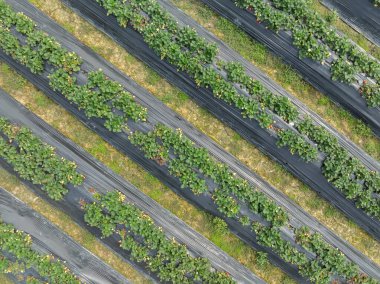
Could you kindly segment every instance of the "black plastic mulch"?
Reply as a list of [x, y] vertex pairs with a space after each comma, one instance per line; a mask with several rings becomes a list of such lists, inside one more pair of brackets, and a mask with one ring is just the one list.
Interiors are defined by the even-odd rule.
[[340, 18], [354, 29], [365, 36], [368, 39], [380, 47], [380, 7], [375, 7], [372, 0], [321, 0], [322, 4], [329, 8], [329, 9], [337, 11], [340, 15]]

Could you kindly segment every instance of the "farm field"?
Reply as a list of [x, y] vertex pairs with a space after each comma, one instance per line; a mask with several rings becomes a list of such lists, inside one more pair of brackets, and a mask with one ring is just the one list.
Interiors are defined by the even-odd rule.
[[[333, 85], [361, 92], [367, 108], [357, 116], [363, 123], [343, 111], [338, 116], [347, 117], [347, 124], [334, 123], [334, 97], [324, 93], [332, 98], [321, 110], [301, 99], [298, 87], [294, 95], [289, 81], [286, 85], [241, 51], [238, 44], [230, 46], [230, 39], [226, 26], [239, 30], [198, 1], [191, 8], [181, 1], [159, 0], [78, 0], [55, 0], [47, 3], [42, 0], [0, 0], [0, 134], [0, 186], [5, 206], [12, 203], [14, 208], [31, 208], [49, 219], [55, 229], [95, 260], [95, 266], [112, 268], [106, 273], [82, 271], [84, 259], [67, 261], [66, 274], [44, 274], [37, 262], [25, 261], [27, 269], [19, 269], [22, 261], [3, 249], [3, 281], [34, 283], [172, 283], [376, 283], [380, 280], [380, 172], [378, 131], [376, 125], [378, 61], [367, 48], [362, 49], [338, 30], [325, 44], [352, 44], [354, 52], [337, 54], [350, 57], [351, 62], [334, 59], [331, 69], [355, 67], [350, 88], [329, 78]], [[289, 26], [290, 19], [310, 33], [317, 32], [297, 18], [299, 12], [323, 22], [328, 21], [300, 0], [297, 7], [280, 0], [269, 3], [254, 0], [234, 7], [246, 9], [250, 17], [265, 5], [264, 14], [283, 9], [292, 16], [280, 23]], [[9, 207], [0, 217], [9, 230], [28, 239], [27, 234], [40, 234], [36, 239], [48, 238], [49, 233], [36, 225], [34, 231], [12, 219]], [[211, 14], [211, 21], [225, 21], [225, 27], [211, 27], [194, 13], [198, 9]], [[301, 93], [314, 87], [325, 93], [304, 76], [293, 75], [299, 80], [305, 79]], [[56, 251], [47, 250], [63, 260], [70, 249], [55, 245]], [[66, 235], [69, 226], [83, 231], [83, 236]], [[275, 58], [270, 47], [260, 46], [269, 59]], [[285, 63], [279, 61], [270, 68], [286, 68], [287, 60], [280, 56]], [[253, 49], [256, 43], [239, 31], [237, 37], [245, 38]], [[56, 219], [61, 214], [69, 221], [66, 227]], [[271, 17], [262, 22], [254, 22], [252, 26], [261, 27]], [[326, 9], [316, 3], [316, 11]], [[60, 266], [48, 256], [51, 265]], [[20, 224], [20, 231], [12, 230]], [[19, 187], [24, 188], [20, 198]]]

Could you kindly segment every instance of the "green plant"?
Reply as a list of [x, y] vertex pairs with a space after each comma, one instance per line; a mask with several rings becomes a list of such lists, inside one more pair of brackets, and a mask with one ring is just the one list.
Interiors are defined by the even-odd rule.
[[368, 83], [365, 80], [362, 85], [359, 90], [359, 91], [366, 100], [371, 107], [376, 107], [380, 106], [380, 87], [378, 84]]
[[343, 58], [339, 58], [335, 60], [334, 60], [331, 67], [331, 71], [332, 79], [335, 80], [346, 83], [352, 83], [355, 81], [355, 77], [354, 77], [357, 72], [354, 66], [349, 63], [348, 61]]
[[235, 283], [226, 273], [222, 272], [214, 271], [207, 259], [199, 257], [193, 257], [189, 255], [185, 246], [176, 242], [174, 239], [167, 238], [161, 228], [156, 225], [150, 217], [133, 205], [124, 202], [125, 196], [118, 192], [114, 191], [104, 195], [98, 194], [94, 195], [96, 202], [83, 204], [83, 208], [85, 212], [84, 220], [91, 226], [99, 228], [104, 238], [116, 234], [120, 239], [120, 247], [125, 250], [130, 251], [132, 259], [135, 261], [144, 263], [148, 269], [157, 274], [161, 281], [173, 283]]
[[268, 255], [267, 253], [258, 251], [256, 254], [256, 263], [261, 267], [265, 267], [269, 264]]
[[305, 141], [301, 136], [290, 130], [282, 130], [278, 133], [279, 139], [277, 145], [280, 147], [288, 146], [290, 148], [290, 152], [294, 154], [296, 153], [306, 161], [312, 161], [317, 159], [318, 157], [318, 153], [317, 148]]
[[[7, 257], [11, 257], [15, 259], [15, 261], [11, 261], [4, 257], [0, 257], [0, 272], [9, 272], [17, 274], [22, 272], [26, 269], [32, 268], [36, 271], [38, 275], [46, 279], [51, 283], [60, 284], [71, 284], [82, 283], [69, 270], [61, 261], [57, 260], [51, 255], [45, 255], [38, 253], [33, 249], [31, 237], [23, 232], [15, 229], [11, 224], [7, 224], [0, 220], [0, 250], [6, 253]], [[42, 283], [34, 278], [28, 278], [27, 283]]]
[[[362, 51], [344, 35], [340, 35], [331, 25], [338, 14], [332, 13], [325, 19], [314, 10], [309, 7], [313, 6], [306, 0], [274, 0], [270, 2], [262, 0], [235, 0], [236, 5], [254, 13], [259, 22], [264, 21], [267, 26], [275, 31], [282, 30], [286, 30], [291, 31], [293, 38], [293, 43], [299, 50], [299, 57], [307, 57], [320, 62], [324, 64], [325, 59], [330, 58], [330, 53], [334, 53], [339, 58], [334, 61], [331, 67], [332, 79], [341, 81], [350, 84], [358, 81], [354, 78], [360, 73], [364, 73], [369, 78], [376, 80], [375, 89], [379, 88], [378, 82], [380, 79], [380, 64], [375, 60]], [[363, 96], [368, 103], [368, 107], [373, 107], [378, 106], [372, 102], [370, 97]]]
[[[0, 47], [9, 55], [17, 61], [29, 68], [34, 73], [41, 73], [45, 70], [47, 65], [49, 65], [54, 68], [49, 69], [49, 84], [55, 90], [60, 92], [71, 102], [76, 104], [79, 109], [83, 109], [88, 117], [94, 117], [103, 118], [105, 127], [114, 132], [120, 132], [126, 127], [126, 123], [129, 119], [145, 121], [147, 116], [147, 110], [136, 102], [131, 94], [125, 91], [123, 87], [118, 83], [108, 79], [102, 71], [90, 72], [87, 77], [88, 82], [84, 85], [78, 85], [77, 80], [78, 71], [83, 75], [86, 74], [81, 70], [82, 60], [74, 53], [62, 48], [56, 40], [40, 30], [38, 30], [34, 22], [23, 14], [14, 12], [11, 7], [2, 0], [0, 2]], [[19, 40], [16, 33], [12, 32], [12, 27], [25, 38], [25, 43]]]
[[31, 131], [23, 127], [18, 126], [9, 122], [4, 118], [0, 118], [0, 132], [8, 139], [6, 140], [0, 136], [0, 157], [7, 161], [20, 176], [34, 184], [41, 185], [41, 189], [47, 193], [49, 197], [55, 200], [60, 200], [68, 191], [66, 187], [68, 184], [79, 185], [83, 183], [84, 177], [77, 172], [75, 163], [62, 158], [57, 155], [52, 147], [42, 142], [40, 139], [33, 135]]

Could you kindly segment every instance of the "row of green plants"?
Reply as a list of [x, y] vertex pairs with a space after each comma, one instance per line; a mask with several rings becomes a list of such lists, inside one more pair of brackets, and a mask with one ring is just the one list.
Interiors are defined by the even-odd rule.
[[[136, 131], [128, 137], [132, 143], [140, 148], [147, 158], [154, 160], [161, 166], [167, 166], [171, 174], [179, 178], [183, 188], [187, 188], [197, 195], [206, 195], [210, 194], [219, 211], [226, 217], [233, 218], [240, 221], [243, 226], [251, 227], [256, 236], [257, 240], [261, 245], [269, 247], [285, 261], [298, 267], [301, 275], [316, 283], [328, 283], [338, 275], [356, 283], [376, 283], [373, 279], [360, 274], [358, 268], [345, 258], [345, 262], [337, 263], [334, 267], [325, 263], [330, 258], [330, 254], [321, 252], [313, 259], [308, 258], [306, 254], [287, 241], [281, 236], [280, 227], [289, 225], [287, 215], [285, 211], [267, 198], [264, 194], [258, 192], [246, 181], [235, 175], [223, 164], [216, 162], [208, 153], [206, 149], [197, 147], [189, 139], [184, 136], [180, 130], [175, 131], [163, 125], [157, 125], [154, 129], [146, 133]], [[362, 277], [354, 277], [350, 274], [342, 274], [342, 272], [349, 263], [357, 274]], [[266, 225], [261, 225], [253, 221], [250, 213], [254, 213], [263, 218]], [[249, 213], [243, 213], [242, 206], [249, 209]], [[326, 247], [332, 247], [321, 239]]]
[[[309, 118], [301, 119], [296, 109], [289, 107], [282, 108], [283, 104], [276, 104], [276, 101], [272, 100], [272, 110], [286, 121], [291, 121], [295, 122], [298, 133], [288, 130], [279, 130], [277, 134], [279, 139], [277, 145], [281, 147], [287, 146], [290, 150], [292, 154], [296, 153], [306, 161], [311, 161], [317, 159], [318, 155], [317, 147], [325, 156], [322, 165], [322, 172], [326, 179], [345, 194], [348, 199], [355, 200], [356, 206], [363, 209], [370, 215], [380, 218], [380, 200], [376, 198], [374, 193], [379, 193], [380, 189], [380, 176], [378, 172], [370, 171], [357, 159], [351, 156], [344, 148], [340, 146], [337, 139], [326, 130], [313, 124]], [[262, 97], [267, 100], [265, 93], [269, 92], [259, 83], [245, 74], [243, 66], [237, 63], [229, 63], [224, 66], [228, 79], [235, 84], [239, 84], [242, 89], [247, 91], [250, 95]], [[302, 139], [301, 135], [307, 137], [315, 143], [316, 147]]]
[[[205, 173], [210, 165], [213, 172], [208, 171], [213, 179], [220, 182], [219, 187], [212, 189], [212, 195], [219, 209], [227, 216], [235, 217], [240, 208], [240, 202], [245, 201], [251, 206], [250, 209], [254, 212], [259, 212], [270, 222], [273, 227], [277, 227], [287, 223], [287, 215], [283, 210], [272, 202], [264, 195], [253, 190], [245, 180], [234, 178], [234, 174], [230, 172], [226, 166], [222, 164], [213, 162], [204, 165]], [[194, 171], [187, 161], [188, 150], [193, 150], [190, 148], [179, 148], [182, 149], [189, 149], [182, 152], [170, 161], [171, 165], [170, 170], [173, 175], [178, 176], [185, 186], [193, 187], [197, 193], [205, 192], [205, 185], [199, 177], [203, 175], [203, 173], [196, 171], [194, 176]], [[148, 145], [143, 147], [152, 152], [151, 156], [161, 164], [165, 163], [165, 151], [156, 146], [154, 142], [149, 144], [149, 139], [142, 138], [137, 134], [130, 136], [137, 141], [141, 138]], [[239, 215], [238, 217], [243, 225], [249, 225], [251, 222], [249, 216]], [[168, 129], [168, 131], [163, 131], [162, 138], [171, 137], [173, 131]], [[196, 155], [200, 155], [209, 154], [205, 150], [196, 151]], [[181, 167], [186, 170], [178, 171], [176, 167]], [[258, 100], [250, 99], [250, 101], [255, 101], [259, 106]], [[175, 138], [183, 135], [175, 133]], [[234, 192], [231, 194], [230, 188], [233, 188]], [[226, 82], [226, 86], [233, 86]], [[197, 158], [191, 159], [190, 160], [197, 161]], [[174, 155], [169, 152], [166, 155]], [[173, 142], [167, 142], [168, 145]], [[175, 142], [173, 145], [177, 147]], [[139, 135], [144, 137], [144, 134]]]
[[189, 188], [196, 194], [201, 194], [209, 191], [207, 180], [211, 180], [217, 185], [217, 189], [213, 193], [213, 197], [220, 211], [229, 217], [236, 217], [240, 209], [239, 202], [243, 201], [247, 203], [252, 211], [263, 216], [266, 220], [276, 227], [283, 226], [288, 220], [287, 213], [262, 193], [253, 188], [247, 181], [235, 176], [226, 165], [218, 162], [213, 159], [205, 148], [196, 147], [193, 142], [184, 136], [180, 130], [175, 131], [163, 125], [157, 124], [153, 130], [147, 133], [136, 131], [129, 136], [131, 143], [139, 147], [144, 153], [147, 158], [156, 160], [160, 163], [168, 163], [168, 167], [171, 174], [179, 178], [183, 188]]
[[373, 284], [378, 283], [378, 281], [359, 271], [358, 267], [344, 256], [341, 252], [324, 241], [321, 235], [315, 233], [311, 233], [307, 227], [301, 227], [295, 230], [296, 243], [301, 246], [303, 250], [313, 253], [316, 257], [311, 260], [306, 257], [305, 253], [298, 251], [290, 242], [285, 240], [281, 237], [281, 233], [277, 228], [264, 226], [256, 222], [252, 224], [252, 228], [256, 232], [258, 241], [262, 245], [270, 247], [286, 261], [295, 265], [299, 268], [300, 274], [309, 279], [315, 283], [331, 283], [338, 279], [344, 280], [345, 283], [360, 283]]
[[[6, 259], [5, 257], [0, 257], [0, 272], [9, 273], [17, 271], [21, 273], [27, 269], [32, 268], [36, 271], [41, 278], [46, 280], [50, 283], [55, 284], [78, 284], [82, 282], [59, 260], [55, 259], [53, 255], [48, 254], [44, 255], [37, 252], [32, 248], [32, 240], [31, 236], [19, 230], [16, 230], [13, 225], [5, 223], [0, 220], [0, 248], [1, 252], [11, 256], [15, 259], [15, 261]], [[40, 283], [44, 283], [36, 278], [28, 278], [29, 284]]]
[[376, 7], [380, 7], [380, 0], [373, 0], [374, 6]]
[[198, 257], [193, 257], [189, 254], [185, 246], [176, 242], [174, 238], [168, 239], [162, 229], [156, 225], [152, 219], [142, 211], [133, 205], [124, 201], [126, 197], [119, 192], [116, 191], [105, 194], [94, 194], [96, 201], [91, 203], [81, 203], [85, 213], [84, 218], [89, 225], [99, 229], [104, 237], [108, 237], [116, 233], [120, 239], [120, 247], [130, 253], [132, 260], [142, 263], [151, 271], [158, 275], [160, 281], [174, 283], [235, 283], [227, 273], [214, 270], [206, 258]]
[[[135, 29], [143, 35], [144, 39], [151, 48], [164, 59], [175, 65], [180, 71], [185, 71], [194, 78], [195, 82], [200, 86], [210, 88], [215, 96], [236, 107], [241, 111], [243, 116], [257, 120], [263, 128], [269, 128], [273, 123], [273, 117], [264, 110], [270, 106], [266, 104], [267, 100], [259, 100], [253, 96], [249, 97], [241, 94], [228, 82], [217, 71], [213, 66], [204, 63], [211, 63], [215, 61], [216, 55], [216, 50], [213, 44], [207, 43], [214, 52], [210, 52], [203, 56], [208, 58], [207, 62], [199, 59], [187, 50], [186, 46], [193, 40], [193, 44], [197, 45], [202, 38], [196, 35], [197, 41], [190, 37], [187, 45], [176, 39], [181, 30], [190, 28], [184, 27], [179, 27], [169, 14], [154, 0], [148, 0], [142, 1], [132, 0], [127, 2], [123, 1], [97, 0], [98, 3], [106, 9], [108, 13], [116, 16], [121, 26], [125, 27], [129, 24]], [[278, 104], [284, 104], [283, 108], [288, 106], [290, 102], [278, 100]], [[175, 30], [168, 27], [174, 24], [178, 27]]]
[[[263, 87], [258, 81], [252, 79], [246, 75], [240, 64], [236, 63], [217, 62], [215, 63], [227, 72], [227, 79], [217, 72], [213, 66], [204, 65], [202, 61], [197, 60], [191, 53], [184, 51], [184, 47], [181, 43], [174, 40], [175, 34], [171, 34], [172, 28], [167, 27], [173, 25], [173, 21], [170, 16], [165, 12], [157, 2], [152, 0], [140, 1], [133, 0], [126, 3], [122, 1], [96, 0], [97, 2], [105, 8], [109, 14], [115, 15], [118, 19], [120, 24], [125, 27], [130, 24], [143, 35], [146, 42], [160, 55], [162, 59], [166, 59], [183, 71], [187, 72], [194, 77], [197, 84], [211, 89], [216, 97], [220, 98], [241, 110], [244, 117], [256, 119], [262, 128], [272, 128], [274, 121], [274, 117], [266, 110], [268, 109], [282, 117], [285, 121], [290, 122], [298, 116], [297, 108], [285, 97], [281, 96], [277, 96]], [[309, 151], [314, 149], [303, 136], [295, 133], [298, 139], [288, 139], [287, 144], [292, 149], [299, 149], [299, 151], [292, 151], [302, 155], [306, 161], [310, 161], [316, 158], [314, 151], [308, 155]], [[248, 82], [250, 97], [238, 92], [233, 83], [245, 83]], [[305, 140], [300, 143], [300, 140]], [[215, 62], [215, 55], [213, 59]]]
[[323, 127], [314, 125], [310, 119], [306, 119], [296, 124], [298, 131], [308, 137], [315, 142], [319, 150], [327, 155], [322, 164], [322, 171], [327, 180], [344, 193], [347, 198], [355, 201], [357, 206], [376, 218], [380, 218], [380, 199], [375, 195], [380, 193], [380, 177], [379, 173], [375, 171], [371, 171], [367, 168], [356, 158], [351, 156], [344, 148], [339, 145], [338, 140], [334, 137]]
[[[0, 0], [0, 46], [4, 52], [19, 62], [27, 67], [34, 73], [40, 74], [45, 70], [48, 64], [54, 67], [49, 76], [49, 82], [53, 89], [59, 91], [71, 102], [77, 105], [79, 109], [83, 109], [88, 117], [96, 117], [105, 119], [105, 127], [112, 131], [119, 132], [125, 127], [128, 120], [129, 119], [146, 121], [147, 110], [135, 101], [135, 98], [118, 83], [108, 79], [102, 71], [90, 72], [87, 77], [87, 83], [84, 85], [78, 85], [76, 77], [81, 70], [82, 61], [76, 53], [66, 51], [55, 39], [38, 29], [33, 21], [23, 14], [14, 12], [13, 9], [2, 0]], [[17, 34], [26, 39], [24, 44], [18, 39]]]
[[[299, 54], [300, 58], [307, 57], [322, 63], [331, 56], [331, 51], [335, 53], [338, 57], [332, 64], [331, 69], [331, 75], [333, 80], [337, 80], [348, 84], [356, 82], [363, 86], [363, 82], [355, 79], [356, 74], [364, 73], [367, 77], [379, 82], [380, 80], [380, 65], [377, 61], [361, 50], [344, 35], [340, 35], [322, 16], [312, 9], [312, 5], [311, 1], [305, 0], [273, 0], [269, 2], [262, 0], [235, 0], [235, 5], [253, 12], [259, 22], [264, 21], [269, 28], [277, 32], [280, 30], [287, 30], [292, 31], [293, 43], [299, 50]], [[378, 83], [371, 83], [364, 81], [371, 88], [360, 88], [360, 92], [366, 101], [369, 107], [375, 107], [380, 106], [380, 87]]]
[[42, 190], [51, 198], [55, 200], [61, 200], [68, 191], [67, 186], [70, 184], [75, 185], [79, 185], [83, 183], [84, 177], [77, 171], [75, 163], [58, 156], [55, 152], [53, 147], [43, 142], [28, 129], [11, 123], [4, 118], [0, 116], [0, 157], [10, 164], [14, 170], [21, 177], [37, 185], [40, 185]]

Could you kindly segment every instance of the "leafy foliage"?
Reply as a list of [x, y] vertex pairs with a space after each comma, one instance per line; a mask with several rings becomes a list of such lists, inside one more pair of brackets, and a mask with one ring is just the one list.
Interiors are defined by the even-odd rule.
[[[141, 132], [134, 132], [129, 138], [133, 144], [139, 147], [145, 154], [147, 158], [157, 160], [160, 164], [164, 164], [168, 159], [169, 169], [171, 174], [179, 178], [184, 187], [189, 187], [196, 195], [208, 191], [213, 194], [213, 198], [219, 209], [222, 213], [229, 217], [238, 217], [239, 206], [237, 201], [246, 203], [252, 211], [263, 216], [269, 222], [274, 226], [282, 226], [287, 220], [287, 215], [283, 209], [279, 207], [262, 193], [257, 191], [246, 181], [234, 175], [226, 165], [216, 162], [209, 154], [205, 148], [198, 148], [187, 138], [183, 136], [180, 130], [174, 131], [169, 128], [159, 124], [154, 130], [145, 134]], [[213, 191], [212, 187], [206, 186], [206, 180], [211, 179], [218, 188]]]
[[289, 146], [290, 150], [292, 154], [296, 153], [306, 161], [311, 161], [316, 160], [318, 156], [318, 152], [316, 148], [312, 145], [305, 141], [301, 136], [290, 130], [283, 130], [278, 133], [279, 139], [277, 143], [279, 147]]
[[[59, 91], [71, 102], [76, 104], [78, 108], [83, 109], [88, 117], [96, 117], [105, 119], [105, 127], [114, 132], [119, 132], [124, 128], [127, 121], [130, 118], [136, 121], [141, 120], [146, 120], [147, 114], [147, 110], [136, 102], [131, 94], [125, 91], [119, 83], [108, 79], [102, 71], [90, 72], [88, 75], [88, 81], [86, 85], [78, 85], [77, 80], [78, 72], [81, 71], [82, 60], [74, 53], [62, 48], [56, 40], [38, 29], [33, 21], [21, 13], [16, 13], [2, 0], [0, 0], [0, 47], [6, 53], [22, 64], [29, 68], [34, 73], [42, 73], [45, 69], [49, 69], [50, 86], [55, 90]], [[25, 44], [21, 43], [13, 29], [14, 28], [25, 40]], [[47, 68], [49, 64], [54, 68]], [[86, 74], [81, 72], [82, 76]]]
[[[15, 229], [12, 225], [0, 221], [0, 250], [10, 255], [16, 259], [16, 262], [10, 261], [3, 257], [0, 257], [0, 272], [21, 272], [28, 268], [32, 268], [42, 277], [46, 279], [53, 284], [77, 284], [81, 283], [68, 269], [61, 261], [57, 260], [56, 261], [52, 255], [42, 255], [33, 250], [31, 237], [23, 232]], [[43, 283], [34, 278], [28, 278], [27, 283]]]
[[133, 205], [124, 202], [125, 196], [118, 192], [114, 191], [104, 195], [96, 194], [95, 197], [98, 201], [84, 205], [85, 215], [85, 221], [90, 225], [100, 229], [104, 238], [116, 233], [120, 238], [120, 247], [130, 252], [133, 260], [145, 263], [149, 270], [156, 273], [162, 282], [179, 283], [235, 283], [225, 272], [213, 271], [208, 260], [200, 257], [193, 257], [189, 255], [185, 246], [178, 243], [173, 239], [168, 239], [165, 235], [161, 228], [156, 225], [150, 217]]
[[380, 106], [380, 87], [378, 84], [368, 83], [365, 81], [364, 81], [359, 91], [363, 96], [366, 100], [369, 106], [373, 107]]
[[26, 128], [12, 124], [5, 119], [0, 117], [0, 133], [2, 133], [3, 137], [0, 136], [0, 157], [7, 161], [20, 176], [34, 184], [41, 185], [41, 189], [47, 193], [49, 197], [55, 200], [60, 200], [68, 191], [66, 187], [68, 184], [79, 185], [83, 183], [84, 177], [76, 171], [76, 164], [59, 157], [55, 153], [53, 147], [43, 143], [40, 139], [33, 135], [31, 131]]
[[321, 235], [315, 233], [311, 233], [307, 227], [302, 227], [297, 229], [295, 233], [297, 243], [301, 244], [304, 248], [313, 253], [316, 254], [317, 259], [324, 264], [325, 268], [330, 272], [334, 272], [341, 277], [345, 279], [350, 283], [377, 283], [377, 281], [368, 277], [368, 276], [360, 273], [358, 267], [351, 262], [338, 250], [334, 248], [325, 242], [323, 240]]
[[[264, 21], [270, 29], [275, 31], [284, 30], [292, 31], [293, 43], [299, 50], [299, 57], [307, 57], [323, 63], [329, 58], [332, 52], [336, 54], [339, 58], [333, 62], [331, 69], [332, 79], [341, 81], [347, 83], [352, 83], [356, 81], [355, 76], [363, 72], [367, 77], [376, 81], [374, 89], [379, 89], [380, 71], [380, 64], [364, 52], [345, 36], [340, 35], [322, 16], [312, 9], [310, 1], [306, 0], [274, 0], [270, 2], [262, 0], [235, 0], [236, 5], [254, 13], [259, 22]], [[370, 100], [364, 95], [369, 107], [375, 107], [380, 105], [379, 99], [380, 95], [378, 92], [374, 92], [375, 99]]]
[[333, 80], [337, 80], [341, 82], [349, 83], [353, 83], [355, 81], [355, 77], [354, 77], [357, 72], [354, 66], [349, 63], [348, 61], [343, 58], [338, 58], [332, 63], [331, 70], [332, 78]]
[[277, 96], [272, 93], [267, 89], [258, 81], [253, 79], [246, 74], [243, 67], [240, 63], [234, 62], [229, 62], [223, 65], [224, 69], [227, 73], [227, 77], [229, 81], [233, 82], [238, 84], [247, 90], [249, 94], [259, 101], [261, 105], [267, 108], [275, 113], [288, 122], [296, 120], [299, 114], [295, 106], [291, 103], [289, 99], [283, 96]]
[[371, 171], [365, 167], [359, 160], [351, 156], [344, 148], [340, 146], [336, 138], [334, 137], [321, 127], [315, 126], [310, 119], [306, 119], [295, 126], [299, 131], [309, 137], [316, 143], [318, 148], [326, 154], [322, 167], [323, 173], [327, 180], [343, 192], [348, 199], [352, 199], [356, 201], [356, 205], [375, 217], [380, 218], [380, 200], [374, 195], [380, 193], [380, 176], [378, 172]]

